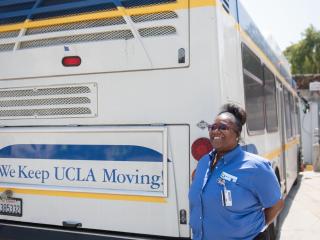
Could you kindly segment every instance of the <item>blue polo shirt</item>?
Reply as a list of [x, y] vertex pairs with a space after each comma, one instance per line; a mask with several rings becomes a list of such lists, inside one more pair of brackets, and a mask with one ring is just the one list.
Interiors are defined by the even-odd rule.
[[[214, 169], [210, 170], [210, 166], [216, 152], [212, 152], [201, 159], [198, 164], [194, 179], [190, 188], [189, 194], [190, 210], [190, 225], [192, 229], [194, 240], [226, 240], [231, 239], [252, 240], [265, 227], [265, 218], [263, 209], [271, 207], [281, 199], [281, 190], [276, 176], [269, 161], [259, 156], [243, 151], [239, 145], [237, 147], [220, 158]], [[232, 206], [224, 206], [222, 195], [224, 189], [230, 190], [232, 201]]]

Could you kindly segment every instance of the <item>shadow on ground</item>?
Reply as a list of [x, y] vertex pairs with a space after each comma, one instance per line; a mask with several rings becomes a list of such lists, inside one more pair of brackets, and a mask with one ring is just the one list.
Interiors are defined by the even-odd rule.
[[280, 240], [281, 238], [281, 231], [280, 231], [285, 220], [289, 212], [292, 205], [294, 199], [301, 185], [302, 177], [303, 177], [302, 174], [299, 174], [295, 184], [291, 189], [285, 200], [285, 206], [281, 213], [280, 214], [277, 220], [279, 221], [278, 224], [277, 228], [278, 230], [277, 238], [275, 239]]

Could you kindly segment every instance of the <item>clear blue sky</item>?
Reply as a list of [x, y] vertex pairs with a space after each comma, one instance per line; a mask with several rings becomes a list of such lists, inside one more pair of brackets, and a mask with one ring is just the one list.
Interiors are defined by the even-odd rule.
[[281, 50], [283, 50], [290, 45], [297, 42], [303, 38], [302, 34], [307, 27], [311, 24], [320, 32], [320, 0], [240, 0], [262, 33], [266, 38], [271, 35], [278, 44]]

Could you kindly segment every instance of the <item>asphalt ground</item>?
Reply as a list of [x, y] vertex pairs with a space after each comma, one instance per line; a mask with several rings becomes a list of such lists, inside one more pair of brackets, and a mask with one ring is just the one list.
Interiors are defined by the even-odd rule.
[[287, 196], [285, 202], [285, 207], [279, 217], [279, 230], [277, 238], [279, 240], [300, 240], [304, 239], [311, 240], [320, 240], [320, 172], [306, 171], [299, 174], [298, 181], [296, 185], [291, 190]]

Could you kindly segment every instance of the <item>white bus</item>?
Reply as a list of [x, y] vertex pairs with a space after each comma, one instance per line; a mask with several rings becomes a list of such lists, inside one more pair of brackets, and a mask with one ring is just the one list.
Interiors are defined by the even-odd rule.
[[248, 122], [242, 134], [244, 148], [270, 159], [285, 195], [296, 179], [299, 147], [298, 114], [298, 98], [287, 69], [273, 52], [238, 1], [232, 0], [1, 0], [0, 5], [0, 233], [1, 237], [11, 239], [105, 239], [190, 239], [188, 193], [192, 174], [200, 157], [211, 150], [206, 126], [212, 122], [222, 104], [232, 102], [242, 105], [248, 111]]

